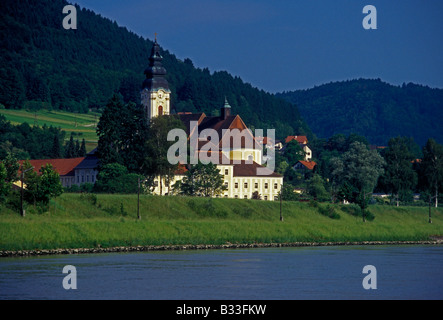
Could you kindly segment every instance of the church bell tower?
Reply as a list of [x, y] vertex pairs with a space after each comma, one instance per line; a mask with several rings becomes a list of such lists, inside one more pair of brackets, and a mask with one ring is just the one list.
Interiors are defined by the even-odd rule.
[[155, 42], [152, 48], [149, 60], [150, 62], [148, 67], [145, 71], [146, 78], [143, 84], [141, 92], [141, 103], [144, 109], [146, 118], [148, 122], [153, 118], [158, 116], [170, 114], [170, 91], [168, 83], [165, 77], [166, 71], [162, 64], [163, 57], [160, 54], [160, 48], [155, 37]]

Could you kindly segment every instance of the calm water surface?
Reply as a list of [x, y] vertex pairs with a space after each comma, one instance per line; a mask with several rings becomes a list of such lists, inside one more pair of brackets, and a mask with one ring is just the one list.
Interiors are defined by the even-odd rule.
[[[228, 299], [263, 300], [328, 299], [443, 299], [443, 246], [352, 246], [342, 247], [277, 248], [158, 252], [71, 255], [19, 258], [0, 258], [0, 299], [157, 299], [168, 300], [173, 299], [208, 300]], [[374, 265], [377, 271], [377, 290], [365, 290], [361, 284], [366, 275], [362, 273], [364, 265]], [[62, 272], [64, 265], [75, 265], [77, 273], [77, 290], [65, 290], [62, 285], [65, 276]]]

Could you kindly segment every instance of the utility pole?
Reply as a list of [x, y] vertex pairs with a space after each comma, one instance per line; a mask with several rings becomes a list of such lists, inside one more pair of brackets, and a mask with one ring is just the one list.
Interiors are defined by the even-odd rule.
[[139, 221], [141, 219], [139, 210], [140, 200], [140, 177], [138, 177], [138, 191], [137, 206], [137, 217]]
[[366, 196], [373, 193], [374, 192], [370, 192], [366, 193], [363, 191], [363, 198], [364, 196], [363, 203], [363, 207], [362, 211], [363, 221], [365, 224], [366, 220], [365, 216], [366, 204]]
[[25, 212], [23, 208], [23, 186], [24, 174], [29, 171], [35, 168], [33, 167], [32, 167], [22, 172], [21, 177], [21, 190], [20, 195], [21, 193], [20, 202], [20, 212], [22, 217], [26, 216], [25, 215]]
[[283, 221], [282, 210], [282, 187], [283, 187], [281, 184], [280, 197], [280, 221]]
[[429, 218], [428, 222], [432, 224], [431, 213], [431, 208], [432, 200], [438, 196], [431, 196], [430, 194], [429, 201]]

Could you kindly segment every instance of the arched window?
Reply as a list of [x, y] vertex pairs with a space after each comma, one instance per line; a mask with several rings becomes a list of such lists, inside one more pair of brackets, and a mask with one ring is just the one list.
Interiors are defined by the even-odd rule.
[[164, 107], [160, 106], [158, 108], [158, 114], [159, 116], [163, 115], [163, 108]]

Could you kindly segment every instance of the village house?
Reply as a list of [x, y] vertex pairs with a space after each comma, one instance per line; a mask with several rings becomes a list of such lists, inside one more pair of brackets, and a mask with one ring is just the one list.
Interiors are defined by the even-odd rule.
[[311, 171], [315, 168], [316, 164], [316, 162], [312, 161], [307, 161], [301, 160], [297, 162], [293, 167], [294, 170], [304, 173]]
[[305, 154], [304, 160], [307, 161], [311, 161], [312, 157], [312, 151], [308, 146], [308, 140], [306, 136], [288, 136], [287, 138], [286, 136], [285, 142], [286, 146], [289, 142], [296, 140], [294, 141], [297, 141], [304, 152]]
[[[96, 180], [98, 172], [97, 169], [98, 163], [98, 159], [95, 153], [95, 149], [84, 157], [80, 157], [67, 159], [50, 159], [28, 160], [36, 173], [40, 174], [41, 167], [51, 163], [54, 170], [59, 174], [61, 183], [63, 187], [70, 187], [74, 185], [80, 186], [85, 183], [89, 183], [94, 184]], [[26, 160], [19, 160], [20, 169], [25, 161]]]
[[[28, 160], [31, 165], [36, 173], [40, 174], [40, 169], [48, 164], [52, 165], [53, 169], [58, 173], [60, 177], [60, 181], [63, 187], [69, 187], [75, 183], [75, 167], [81, 163], [84, 159], [84, 156], [79, 158], [63, 159], [46, 159], [32, 160]], [[23, 165], [26, 160], [19, 160], [20, 169]]]

